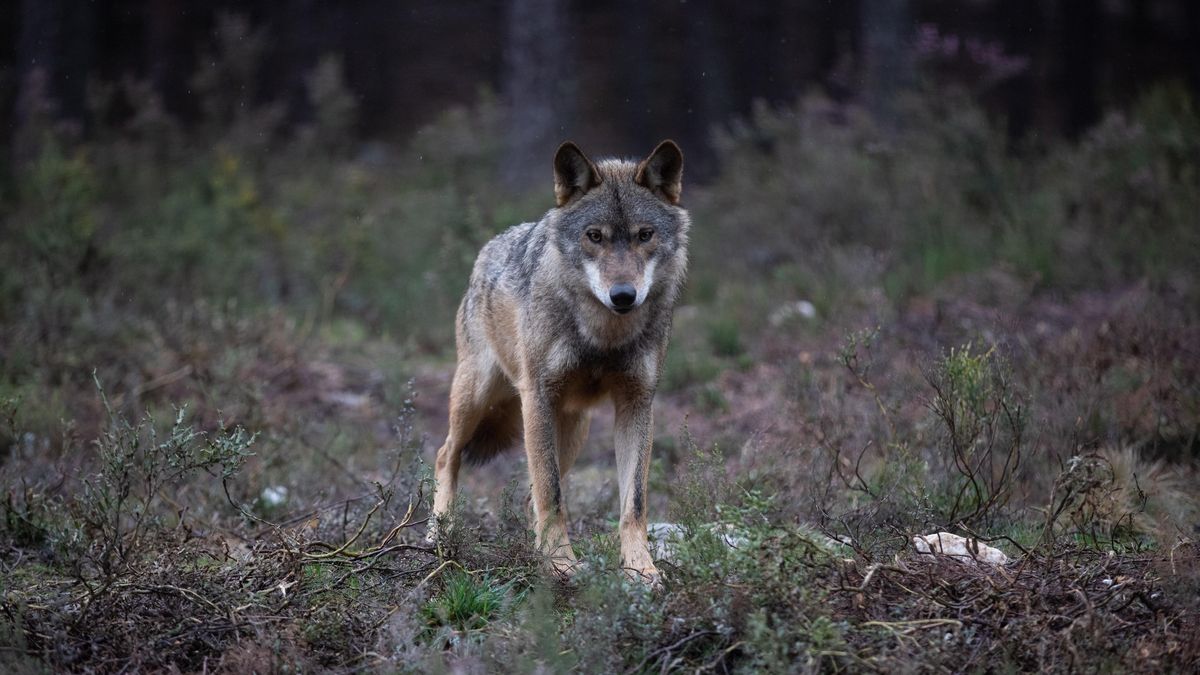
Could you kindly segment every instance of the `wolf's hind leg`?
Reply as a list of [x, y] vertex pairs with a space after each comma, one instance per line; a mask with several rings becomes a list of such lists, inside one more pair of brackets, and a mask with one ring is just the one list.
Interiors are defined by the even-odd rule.
[[557, 419], [557, 429], [559, 466], [560, 476], [565, 477], [573, 466], [588, 436], [590, 425], [590, 416], [588, 412], [560, 412]]
[[557, 442], [560, 480], [563, 490], [562, 507], [565, 518], [569, 519], [568, 510], [568, 500], [566, 494], [568, 483], [567, 475], [573, 466], [588, 436], [590, 424], [590, 414], [586, 412], [560, 412], [557, 418]]
[[426, 538], [432, 541], [436, 538], [438, 523], [448, 515], [455, 496], [458, 474], [461, 465], [463, 448], [471, 438], [483, 417], [498, 383], [498, 374], [493, 364], [481, 363], [479, 359], [464, 359], [459, 362], [452, 382], [449, 410], [449, 428], [447, 438], [437, 453], [435, 468], [436, 483], [433, 512]]

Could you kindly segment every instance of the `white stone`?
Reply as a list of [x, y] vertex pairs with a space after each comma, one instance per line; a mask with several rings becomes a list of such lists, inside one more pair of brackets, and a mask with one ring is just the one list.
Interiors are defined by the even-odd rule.
[[281, 506], [287, 500], [288, 494], [288, 489], [283, 486], [271, 486], [264, 489], [261, 495], [261, 499], [264, 505], [271, 507]]
[[807, 320], [815, 319], [817, 315], [816, 307], [813, 303], [807, 300], [797, 300], [799, 301], [789, 302], [784, 304], [775, 309], [768, 317], [768, 321], [770, 325], [777, 327], [790, 320], [798, 317]]
[[[658, 522], [648, 524], [649, 551], [654, 559], [674, 562], [678, 547], [684, 541], [685, 533], [684, 528], [676, 523]], [[799, 531], [816, 545], [832, 554], [844, 554], [851, 551], [849, 538], [844, 536], [837, 539], [832, 539], [822, 534], [814, 528], [801, 525]], [[723, 543], [732, 549], [739, 549], [748, 545], [748, 540], [744, 532], [731, 524], [709, 523], [701, 527], [720, 536]]]
[[1008, 564], [1009, 560], [1008, 556], [1000, 550], [978, 541], [974, 539], [966, 538], [947, 532], [938, 532], [933, 534], [913, 536], [913, 543], [917, 551], [924, 554], [940, 554], [950, 556], [964, 561], [969, 560], [998, 565]]

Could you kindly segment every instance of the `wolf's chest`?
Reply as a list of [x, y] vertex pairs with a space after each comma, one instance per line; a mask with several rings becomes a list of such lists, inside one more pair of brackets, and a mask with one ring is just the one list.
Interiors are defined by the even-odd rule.
[[581, 411], [587, 409], [595, 405], [608, 396], [615, 382], [615, 374], [599, 366], [574, 369], [565, 374], [560, 387], [560, 404], [563, 409]]

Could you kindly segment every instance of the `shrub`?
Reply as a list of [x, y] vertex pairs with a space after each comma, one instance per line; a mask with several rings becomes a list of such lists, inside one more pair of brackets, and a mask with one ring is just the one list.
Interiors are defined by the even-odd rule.
[[710, 237], [696, 237], [697, 275], [702, 286], [704, 269], [727, 271], [731, 261], [749, 278], [768, 279], [767, 271], [789, 265], [802, 277], [823, 278], [831, 285], [854, 283], [850, 278], [829, 278], [827, 248], [861, 247], [888, 253], [886, 287], [896, 297], [925, 291], [944, 279], [1002, 263], [1040, 283], [1074, 287], [1089, 283], [1111, 284], [1145, 276], [1193, 289], [1195, 272], [1188, 263], [1200, 250], [1194, 214], [1200, 210], [1198, 143], [1200, 119], [1191, 97], [1179, 86], [1152, 89], [1129, 113], [1113, 113], [1078, 143], [1011, 144], [1002, 125], [990, 121], [966, 94], [950, 89], [912, 92], [898, 104], [896, 128], [879, 129], [863, 110], [810, 95], [785, 108], [757, 105], [750, 116], [718, 134], [716, 145], [721, 172], [696, 205], [697, 220], [709, 224]]
[[[47, 137], [41, 147], [41, 152], [22, 175], [17, 194], [20, 211], [11, 220], [22, 249], [33, 256], [19, 261], [11, 259], [6, 269], [10, 275], [22, 270], [24, 274], [49, 274], [57, 282], [74, 279], [94, 243], [98, 212], [98, 182], [92, 166], [83, 150], [68, 150], [54, 137]], [[6, 285], [15, 284], [18, 279], [6, 279]], [[26, 276], [22, 281], [27, 283], [31, 280]]]
[[708, 339], [713, 351], [717, 356], [728, 357], [737, 357], [743, 352], [744, 348], [739, 322], [734, 317], [721, 317], [709, 323]]
[[1024, 449], [1025, 413], [1020, 395], [1014, 389], [1006, 366], [997, 355], [994, 347], [985, 352], [974, 351], [970, 343], [961, 349], [951, 349], [926, 377], [933, 394], [927, 405], [941, 424], [942, 465], [951, 464], [937, 474], [949, 476], [948, 482], [942, 486], [935, 500], [946, 523], [974, 523], [994, 518], [1011, 495], [1014, 476], [1020, 466]]
[[160, 434], [154, 419], [148, 416], [136, 425], [113, 412], [104, 399], [110, 416], [108, 426], [96, 442], [97, 460], [96, 472], [82, 481], [82, 493], [72, 505], [73, 515], [78, 521], [87, 543], [77, 564], [77, 573], [85, 577], [98, 575], [107, 582], [124, 573], [144, 554], [151, 542], [147, 536], [161, 517], [157, 504], [163, 490], [200, 471], [215, 471], [222, 480], [231, 477], [249, 455], [255, 437], [240, 427], [208, 435], [185, 423], [184, 409], [180, 409], [165, 435]]
[[1200, 117], [1195, 101], [1183, 86], [1162, 86], [1150, 90], [1129, 112], [1111, 112], [1074, 147], [1069, 147], [1049, 159], [1046, 173], [1064, 205], [1065, 219], [1058, 228], [1062, 235], [1057, 250], [1073, 264], [1054, 266], [1056, 280], [1078, 287], [1096, 279], [1107, 280], [1146, 276], [1156, 282], [1195, 287], [1194, 261], [1200, 253], [1200, 235], [1195, 220], [1200, 207]]
[[1059, 536], [1068, 536], [1091, 547], [1121, 550], [1155, 544], [1169, 546], [1190, 537], [1189, 527], [1200, 513], [1200, 504], [1189, 486], [1195, 478], [1185, 469], [1169, 467], [1160, 461], [1146, 461], [1134, 447], [1115, 448], [1109, 447], [1096, 453], [1074, 456], [1068, 459], [1056, 480], [1047, 511], [1046, 537], [1048, 542]]

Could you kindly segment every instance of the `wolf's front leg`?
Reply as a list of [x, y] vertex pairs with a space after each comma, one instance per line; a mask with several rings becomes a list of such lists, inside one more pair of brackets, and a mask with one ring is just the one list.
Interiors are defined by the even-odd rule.
[[539, 549], [546, 555], [555, 571], [569, 576], [575, 569], [577, 560], [569, 542], [560, 473], [555, 409], [546, 387], [532, 386], [521, 393], [527, 459], [532, 488], [532, 500], [535, 532]]
[[615, 418], [615, 439], [620, 505], [619, 535], [621, 548], [622, 566], [630, 577], [640, 579], [652, 585], [659, 584], [659, 576], [649, 551], [647, 537], [647, 503], [648, 475], [653, 438], [653, 417], [652, 412], [653, 390], [640, 386], [618, 387], [614, 392]]

